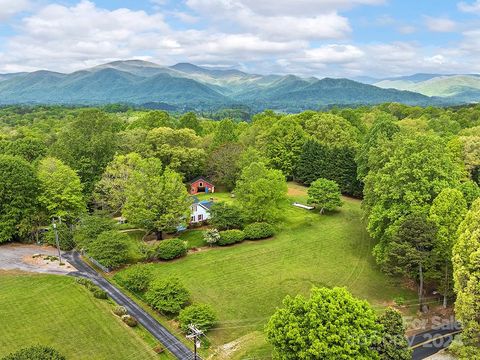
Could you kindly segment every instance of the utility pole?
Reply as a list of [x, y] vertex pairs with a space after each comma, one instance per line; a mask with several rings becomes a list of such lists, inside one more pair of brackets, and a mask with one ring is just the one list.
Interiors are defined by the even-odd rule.
[[54, 219], [55, 218], [52, 218], [53, 230], [54, 228], [55, 235], [55, 239], [58, 252], [59, 260], [59, 264], [62, 264], [61, 252], [59, 244], [59, 239], [58, 234], [57, 225]]
[[188, 327], [190, 331], [190, 332], [186, 337], [190, 339], [193, 339], [194, 349], [194, 360], [197, 360], [197, 347], [200, 347], [200, 342], [198, 339], [199, 337], [204, 335], [202, 331], [196, 328], [196, 326], [192, 324], [191, 323]]

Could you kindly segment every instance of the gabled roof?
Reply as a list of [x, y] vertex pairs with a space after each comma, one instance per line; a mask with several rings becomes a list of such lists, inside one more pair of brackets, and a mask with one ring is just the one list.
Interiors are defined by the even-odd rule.
[[205, 200], [201, 200], [201, 202], [197, 196], [192, 196], [193, 200], [193, 204], [196, 204], [202, 207], [207, 210], [210, 210], [211, 206], [215, 203], [213, 201]]
[[204, 201], [200, 201], [199, 204], [200, 205], [209, 210], [213, 204], [215, 202], [211, 201], [203, 200]]
[[207, 178], [202, 176], [199, 176], [189, 181], [188, 184], [192, 184], [198, 181], [198, 180], [202, 180], [208, 183], [213, 185], [213, 182], [212, 182], [208, 179]]

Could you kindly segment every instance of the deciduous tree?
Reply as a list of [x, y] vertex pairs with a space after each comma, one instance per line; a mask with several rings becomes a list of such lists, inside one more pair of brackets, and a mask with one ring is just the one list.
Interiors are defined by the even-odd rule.
[[342, 205], [340, 189], [337, 183], [333, 181], [321, 178], [313, 182], [308, 189], [308, 203], [313, 204], [320, 209], [320, 212], [322, 215], [325, 210], [330, 211], [334, 210]]
[[442, 267], [444, 275], [441, 278], [441, 291], [444, 296], [443, 304], [446, 309], [447, 303], [447, 299], [451, 292], [453, 287], [451, 279], [452, 275], [452, 267], [451, 263], [452, 253], [452, 249], [457, 239], [457, 233], [459, 225], [463, 220], [467, 211], [467, 204], [461, 192], [455, 189], [443, 189], [435, 199], [430, 209], [429, 220], [435, 224], [437, 231], [434, 244], [434, 251], [437, 257], [443, 265]]
[[129, 179], [125, 190], [126, 200], [122, 213], [131, 223], [146, 230], [155, 232], [158, 239], [162, 239], [163, 231], [174, 231], [178, 226], [186, 223], [190, 216], [190, 209], [191, 199], [188, 193], [180, 175], [169, 168], [162, 170], [162, 165], [159, 160], [153, 158], [149, 159], [145, 159], [139, 167], [134, 171]]
[[457, 296], [455, 307], [455, 312], [458, 320], [462, 323], [463, 329], [462, 339], [470, 354], [480, 357], [480, 259], [480, 200], [476, 200], [473, 204], [459, 228], [459, 237], [453, 248], [453, 263], [454, 285]]
[[279, 217], [281, 204], [286, 200], [287, 186], [285, 178], [281, 171], [267, 168], [263, 163], [253, 163], [243, 170], [235, 189], [235, 193], [242, 208], [246, 219], [251, 222], [274, 221]]
[[79, 177], [75, 171], [61, 161], [52, 157], [48, 157], [40, 161], [38, 168], [38, 178], [40, 181], [41, 192], [38, 199], [40, 204], [44, 209], [49, 218], [58, 217], [70, 223], [82, 215], [86, 209], [86, 205], [83, 193], [83, 187]]
[[35, 173], [31, 165], [21, 158], [7, 155], [0, 155], [0, 243], [8, 241], [18, 234], [18, 227], [21, 222], [27, 220], [37, 212], [37, 197], [39, 193], [39, 183]]
[[299, 295], [294, 298], [287, 296], [283, 302], [283, 307], [278, 309], [270, 319], [266, 327], [267, 340], [273, 345], [275, 355], [280, 359], [323, 359], [327, 360], [348, 359], [361, 359], [365, 360], [380, 359], [379, 355], [372, 346], [378, 342], [382, 327], [378, 322], [374, 311], [366, 301], [355, 299], [345, 288], [312, 288], [309, 299]]

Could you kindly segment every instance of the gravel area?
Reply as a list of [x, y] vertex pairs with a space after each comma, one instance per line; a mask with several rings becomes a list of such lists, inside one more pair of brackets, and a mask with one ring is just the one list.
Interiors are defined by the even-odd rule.
[[48, 256], [53, 256], [57, 257], [58, 253], [56, 249], [51, 247], [33, 245], [13, 244], [0, 245], [0, 270], [11, 271], [15, 270], [20, 271], [57, 274], [67, 274], [77, 270], [62, 258], [64, 265], [60, 265], [58, 260], [44, 258]]

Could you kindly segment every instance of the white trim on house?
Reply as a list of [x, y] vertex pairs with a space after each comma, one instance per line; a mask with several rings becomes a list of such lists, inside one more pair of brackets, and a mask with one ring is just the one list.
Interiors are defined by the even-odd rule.
[[210, 217], [210, 213], [209, 209], [200, 203], [195, 203], [191, 205], [191, 223], [199, 223], [208, 220]]

